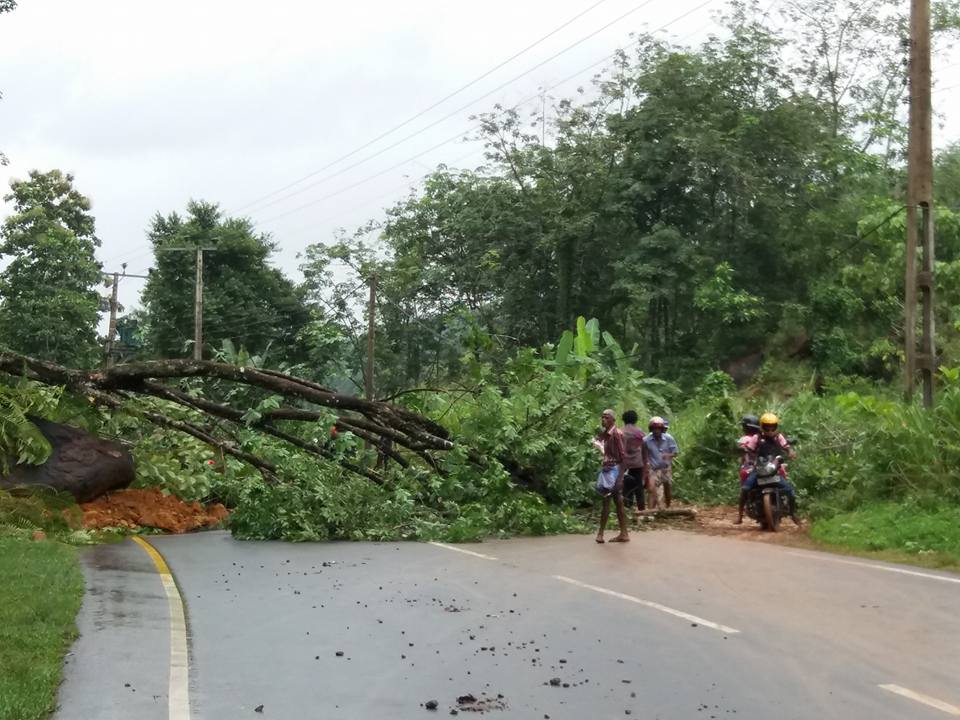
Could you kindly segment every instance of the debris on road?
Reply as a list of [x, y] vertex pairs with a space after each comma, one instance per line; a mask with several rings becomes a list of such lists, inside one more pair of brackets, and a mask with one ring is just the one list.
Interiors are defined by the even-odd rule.
[[188, 503], [172, 495], [165, 495], [157, 488], [146, 489], [128, 489], [110, 493], [90, 502], [80, 504], [83, 515], [83, 527], [90, 529], [99, 529], [111, 527], [134, 529], [145, 527], [158, 529], [177, 534], [201, 528], [214, 527], [222, 523], [230, 514], [222, 504], [215, 503], [205, 507], [197, 502]]

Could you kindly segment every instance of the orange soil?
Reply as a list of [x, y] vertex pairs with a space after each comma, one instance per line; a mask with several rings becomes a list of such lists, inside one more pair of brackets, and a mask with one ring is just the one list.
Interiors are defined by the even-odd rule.
[[126, 489], [107, 494], [93, 501], [79, 505], [83, 512], [83, 524], [85, 528], [96, 529], [110, 527], [121, 527], [128, 528], [147, 527], [160, 529], [173, 533], [182, 533], [199, 528], [215, 526], [224, 521], [229, 513], [222, 504], [216, 503], [205, 507], [197, 502], [187, 503], [172, 495], [165, 495], [157, 489]]

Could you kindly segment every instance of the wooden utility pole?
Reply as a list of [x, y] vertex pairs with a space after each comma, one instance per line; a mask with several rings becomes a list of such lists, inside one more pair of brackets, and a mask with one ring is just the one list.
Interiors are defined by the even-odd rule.
[[[911, 0], [909, 78], [909, 123], [905, 293], [905, 397], [912, 400], [917, 369], [922, 373], [924, 406], [931, 407], [934, 399], [934, 374], [936, 363], [934, 312], [934, 252], [931, 99], [930, 16], [929, 0]], [[918, 288], [922, 299], [922, 334], [919, 354], [917, 353], [916, 320]], [[918, 239], [922, 247], [921, 271], [916, 272]]]
[[196, 249], [196, 265], [195, 298], [194, 339], [193, 356], [193, 360], [202, 360], [203, 326], [203, 248], [198, 245]]
[[374, 400], [374, 354], [375, 332], [376, 294], [377, 277], [374, 273], [370, 278], [369, 295], [368, 318], [367, 351], [365, 381], [365, 391], [366, 399], [370, 400]]

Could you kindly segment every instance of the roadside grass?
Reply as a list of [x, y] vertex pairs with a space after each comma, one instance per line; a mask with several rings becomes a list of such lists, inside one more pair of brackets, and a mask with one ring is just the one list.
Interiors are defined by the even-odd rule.
[[63, 658], [76, 634], [75, 618], [80, 606], [84, 586], [75, 548], [46, 540], [36, 541], [15, 537], [0, 537], [0, 626], [0, 720], [45, 720], [56, 707], [57, 690], [61, 679]]
[[922, 565], [930, 568], [960, 569], [960, 507], [948, 505], [936, 508], [922, 508], [911, 503], [905, 504], [883, 503], [867, 505], [857, 510], [814, 522], [810, 534], [813, 541], [830, 549], [841, 550], [876, 559]]

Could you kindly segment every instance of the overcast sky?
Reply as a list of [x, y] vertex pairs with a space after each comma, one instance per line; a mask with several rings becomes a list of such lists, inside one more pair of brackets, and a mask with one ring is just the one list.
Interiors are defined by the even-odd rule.
[[[33, 169], [72, 171], [77, 189], [92, 199], [105, 271], [145, 272], [152, 260], [144, 232], [155, 212], [182, 211], [190, 198], [219, 202], [224, 211], [248, 215], [281, 245], [275, 263], [293, 276], [299, 252], [312, 242], [331, 240], [337, 227], [353, 228], [406, 194], [410, 186], [439, 163], [471, 168], [481, 163], [481, 147], [457, 139], [472, 127], [468, 117], [499, 102], [509, 106], [535, 97], [543, 85], [555, 96], [569, 96], [599, 68], [595, 63], [630, 41], [630, 32], [663, 28], [662, 35], [693, 43], [715, 29], [710, 16], [723, 6], [720, 0], [483, 0], [308, 2], [304, 0], [167, 0], [161, 3], [132, 0], [23, 0], [13, 13], [0, 16], [0, 144], [12, 163], [0, 171], [1, 186]], [[346, 160], [322, 169], [511, 57], [581, 13], [585, 14], [454, 98]], [[935, 141], [938, 147], [960, 135], [952, 118], [957, 89], [933, 96], [948, 122]], [[143, 283], [129, 278], [121, 286], [121, 303], [133, 306]], [[315, 172], [309, 180], [267, 198], [269, 194]]]

